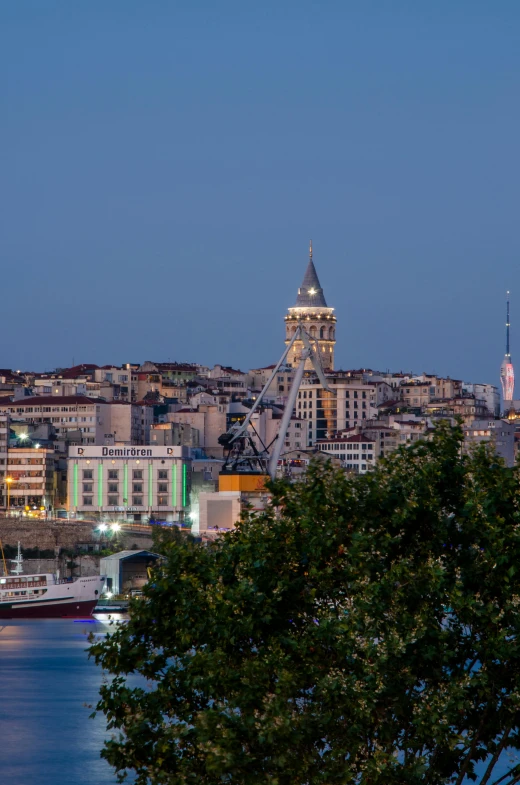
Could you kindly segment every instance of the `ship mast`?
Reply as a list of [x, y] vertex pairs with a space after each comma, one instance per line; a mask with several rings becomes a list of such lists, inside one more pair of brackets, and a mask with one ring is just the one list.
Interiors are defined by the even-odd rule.
[[18, 541], [18, 548], [17, 555], [16, 559], [9, 559], [15, 566], [11, 571], [12, 574], [17, 575], [21, 575], [23, 572], [23, 560], [20, 541]]

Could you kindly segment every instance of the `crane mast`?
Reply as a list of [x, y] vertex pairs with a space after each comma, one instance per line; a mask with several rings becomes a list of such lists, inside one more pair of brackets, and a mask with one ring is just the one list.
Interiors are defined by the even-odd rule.
[[[324, 389], [333, 393], [326, 379], [319, 358], [319, 352], [315, 351], [317, 342], [311, 338], [300, 321], [292, 338], [252, 407], [242, 422], [233, 424], [228, 431], [219, 438], [219, 442], [227, 452], [226, 462], [222, 474], [254, 473], [262, 475], [269, 475], [271, 479], [275, 478], [282, 449], [289, 427], [305, 368], [306, 361], [310, 359], [314, 369]], [[277, 436], [271, 446], [262, 444], [259, 450], [256, 445], [252, 433], [254, 429], [252, 417], [264, 399], [270, 386], [296, 340], [300, 340], [304, 347], [293, 379]]]

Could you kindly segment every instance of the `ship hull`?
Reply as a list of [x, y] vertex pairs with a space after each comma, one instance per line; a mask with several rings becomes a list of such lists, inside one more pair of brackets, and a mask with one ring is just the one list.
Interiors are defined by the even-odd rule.
[[0, 603], [0, 620], [11, 619], [62, 618], [83, 618], [91, 616], [94, 608], [97, 603], [97, 599], [91, 600], [75, 600], [67, 598], [63, 600], [45, 601], [34, 600], [29, 603]]

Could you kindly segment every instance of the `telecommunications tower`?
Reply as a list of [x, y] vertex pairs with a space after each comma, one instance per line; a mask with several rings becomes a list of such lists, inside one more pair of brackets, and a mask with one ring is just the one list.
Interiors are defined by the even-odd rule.
[[514, 371], [510, 353], [510, 329], [509, 306], [509, 292], [508, 290], [506, 303], [507, 307], [506, 311], [507, 315], [506, 320], [506, 352], [500, 368], [500, 375], [504, 405], [504, 411], [507, 412], [512, 405], [514, 390]]

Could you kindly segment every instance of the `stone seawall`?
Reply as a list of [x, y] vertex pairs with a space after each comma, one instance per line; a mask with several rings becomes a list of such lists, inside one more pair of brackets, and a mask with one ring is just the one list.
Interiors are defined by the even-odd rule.
[[[61, 577], [70, 577], [70, 570], [66, 566], [68, 559], [58, 558], [60, 559], [23, 559], [23, 574], [27, 575], [47, 573], [53, 574], [59, 569]], [[74, 577], [84, 577], [100, 575], [99, 561], [99, 557], [92, 555], [82, 555], [74, 557], [74, 562], [77, 566], [74, 570]]]
[[[22, 549], [37, 548], [44, 550], [51, 549], [58, 553], [61, 549], [74, 550], [81, 544], [87, 544], [100, 543], [100, 536], [91, 523], [64, 520], [54, 521], [39, 520], [22, 518], [0, 518], [0, 541], [5, 545], [16, 546], [19, 540]], [[152, 544], [152, 537], [147, 533], [133, 531], [123, 532], [117, 534], [117, 539], [103, 540], [103, 546], [113, 548], [115, 544], [119, 550], [130, 549], [135, 545], [140, 549], [149, 549]]]

